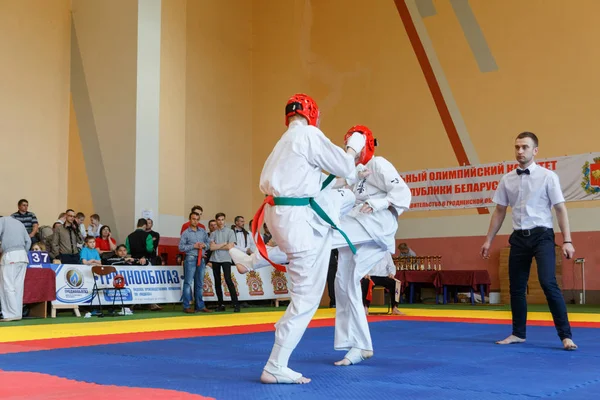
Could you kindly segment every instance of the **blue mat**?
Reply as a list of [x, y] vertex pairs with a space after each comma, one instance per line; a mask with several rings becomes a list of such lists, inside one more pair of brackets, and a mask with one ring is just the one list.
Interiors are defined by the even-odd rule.
[[505, 337], [511, 328], [506, 325], [492, 325], [399, 321], [371, 323], [371, 330], [375, 345], [375, 358], [358, 365], [349, 367], [335, 367], [331, 364], [344, 355], [333, 350], [333, 328], [308, 329], [289, 365], [314, 380], [309, 385], [262, 385], [257, 381], [273, 343], [273, 333], [166, 340], [0, 355], [0, 370], [40, 372], [82, 381], [127, 386], [171, 389], [223, 399], [309, 399], [445, 399], [529, 399], [542, 397], [556, 399], [593, 399], [600, 394], [600, 331], [596, 329], [574, 329], [575, 339], [580, 348], [575, 352], [564, 351], [553, 327], [528, 327], [528, 343], [501, 347], [493, 344], [494, 340]]

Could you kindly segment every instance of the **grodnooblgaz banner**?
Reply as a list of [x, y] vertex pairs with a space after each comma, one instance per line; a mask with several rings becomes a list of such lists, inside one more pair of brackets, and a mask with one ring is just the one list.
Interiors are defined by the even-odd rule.
[[[183, 282], [183, 266], [115, 266], [118, 274], [124, 275], [125, 287], [121, 293], [124, 304], [153, 304], [176, 303], [181, 302]], [[105, 304], [112, 304], [116, 294], [116, 303], [121, 303], [121, 297], [112, 290], [114, 273], [103, 276], [93, 276], [90, 265], [39, 264], [29, 266], [53, 269], [56, 279], [56, 299], [52, 304], [59, 305], [90, 305], [95, 281], [99, 288], [109, 288], [100, 292], [100, 303]], [[280, 272], [270, 266], [242, 275], [233, 268], [232, 278], [240, 301], [288, 298], [290, 283], [286, 273]], [[213, 272], [210, 268], [206, 268], [203, 286], [203, 299], [207, 301], [217, 301]], [[222, 272], [221, 279], [223, 291], [226, 300], [231, 297]], [[93, 305], [99, 305], [97, 296], [93, 301]]]
[[[400, 173], [412, 192], [411, 210], [429, 210], [473, 208], [495, 206], [492, 201], [494, 194], [503, 175], [512, 171], [519, 166], [515, 161], [508, 161], [499, 163], [451, 168], [416, 171]], [[596, 200], [600, 199], [600, 153], [589, 153], [585, 154], [536, 160], [537, 165], [553, 171], [559, 176], [562, 190], [566, 201], [573, 201]]]
[[[116, 302], [120, 304], [122, 295], [123, 304], [140, 304], [173, 303], [179, 302], [181, 298], [181, 287], [183, 279], [183, 266], [115, 266], [118, 274], [123, 275], [126, 284], [120, 295], [113, 290], [100, 291], [100, 304], [112, 304], [116, 293]], [[64, 304], [79, 305], [90, 305], [95, 280], [100, 288], [112, 288], [114, 274], [93, 277], [90, 265], [42, 264], [41, 267], [52, 269], [56, 276], [56, 300], [51, 303], [57, 305]], [[95, 297], [93, 305], [98, 306], [98, 297]]]

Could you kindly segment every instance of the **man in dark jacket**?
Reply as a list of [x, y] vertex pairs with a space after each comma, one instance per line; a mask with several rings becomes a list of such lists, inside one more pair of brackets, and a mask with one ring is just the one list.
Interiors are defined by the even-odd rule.
[[145, 258], [148, 260], [152, 259], [154, 248], [154, 241], [151, 235], [146, 230], [147, 224], [147, 220], [143, 218], [140, 218], [137, 223], [137, 229], [127, 237], [125, 244], [127, 251], [133, 258], [138, 259]]

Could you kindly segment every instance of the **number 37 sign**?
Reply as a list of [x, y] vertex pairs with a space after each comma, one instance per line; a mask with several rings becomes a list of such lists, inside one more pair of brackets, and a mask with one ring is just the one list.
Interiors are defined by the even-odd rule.
[[29, 251], [28, 254], [29, 262], [30, 266], [40, 266], [43, 264], [48, 264], [53, 262], [50, 258], [49, 254], [47, 252], [35, 251]]

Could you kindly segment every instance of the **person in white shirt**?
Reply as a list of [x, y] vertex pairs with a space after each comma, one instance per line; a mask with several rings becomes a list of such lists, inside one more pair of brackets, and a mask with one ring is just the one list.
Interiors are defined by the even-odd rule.
[[396, 268], [391, 253], [387, 253], [386, 257], [379, 262], [361, 281], [361, 286], [364, 306], [366, 315], [369, 315], [370, 300], [366, 299], [371, 281], [374, 286], [382, 286], [387, 289], [391, 298], [392, 310], [392, 314], [397, 315], [406, 315], [398, 309], [398, 303], [395, 298], [396, 290], [396, 283], [400, 281], [395, 280]]
[[326, 281], [330, 250], [332, 246], [333, 227], [318, 216], [314, 200], [321, 192], [322, 169], [337, 176], [348, 177], [354, 172], [354, 156], [361, 151], [365, 141], [358, 137], [348, 143], [347, 153], [332, 143], [319, 128], [319, 110], [315, 100], [304, 94], [296, 94], [288, 100], [285, 110], [285, 122], [288, 128], [275, 146], [265, 163], [260, 178], [260, 189], [267, 196], [253, 223], [253, 235], [258, 233], [264, 217], [276, 243], [287, 256], [289, 263], [287, 270], [290, 281], [290, 304], [282, 317], [276, 324], [275, 341], [271, 354], [261, 376], [261, 383], [307, 383], [311, 380], [288, 367], [289, 358], [302, 337], [320, 302]]
[[256, 246], [253, 239], [251, 234], [244, 228], [245, 220], [243, 216], [236, 216], [234, 220], [234, 224], [232, 227], [236, 237], [235, 248], [236, 248], [244, 252], [248, 255], [250, 255], [256, 251]]
[[510, 237], [509, 274], [512, 320], [512, 334], [503, 340], [495, 343], [504, 345], [525, 342], [527, 315], [526, 291], [532, 260], [534, 256], [537, 263], [539, 281], [547, 300], [557, 332], [565, 350], [575, 350], [577, 347], [573, 341], [564, 298], [556, 280], [555, 267], [555, 238], [553, 227], [552, 208], [554, 208], [563, 237], [562, 252], [569, 259], [573, 257], [575, 250], [572, 243], [567, 211], [558, 176], [553, 172], [535, 164], [534, 159], [538, 152], [538, 137], [530, 132], [523, 132], [517, 136], [515, 143], [515, 153], [519, 167], [503, 176], [492, 200], [497, 204], [491, 220], [486, 239], [480, 250], [481, 256], [487, 260], [492, 241], [504, 221], [508, 206], [512, 207], [512, 222], [514, 230]]

